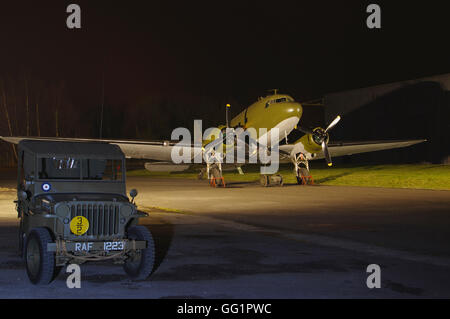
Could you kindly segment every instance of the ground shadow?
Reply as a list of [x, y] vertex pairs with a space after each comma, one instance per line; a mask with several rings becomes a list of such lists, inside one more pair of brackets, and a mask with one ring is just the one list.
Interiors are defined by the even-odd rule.
[[316, 178], [315, 183], [319, 184], [327, 182], [333, 181], [341, 177], [342, 177], [353, 174], [350, 172], [344, 172], [346, 173], [342, 173], [328, 176], [323, 178], [317, 179]]
[[225, 179], [226, 187], [231, 188], [242, 188], [245, 186], [254, 185], [258, 185], [259, 183], [255, 181], [244, 181], [232, 182], [234, 181], [228, 182]]
[[[283, 183], [283, 187], [292, 187], [296, 186], [300, 187], [311, 186], [321, 186], [319, 185], [313, 184], [301, 185], [295, 182], [293, 183]], [[278, 186], [274, 186], [272, 187], [276, 187]]]
[[153, 237], [154, 242], [155, 246], [155, 264], [152, 273], [154, 273], [159, 267], [165, 258], [170, 248], [173, 239], [175, 226], [173, 224], [165, 222], [164, 224], [151, 224], [143, 223], [143, 226], [147, 227], [150, 231]]

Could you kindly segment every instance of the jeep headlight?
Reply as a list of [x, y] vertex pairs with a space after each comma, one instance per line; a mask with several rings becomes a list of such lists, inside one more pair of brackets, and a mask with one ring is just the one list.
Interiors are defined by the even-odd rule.
[[64, 218], [68, 216], [70, 212], [70, 208], [66, 205], [62, 204], [64, 205], [59, 205], [56, 209], [56, 215], [60, 217], [60, 218]]
[[133, 211], [133, 207], [129, 205], [125, 205], [121, 206], [120, 212], [123, 217], [128, 218], [131, 214], [132, 216]]

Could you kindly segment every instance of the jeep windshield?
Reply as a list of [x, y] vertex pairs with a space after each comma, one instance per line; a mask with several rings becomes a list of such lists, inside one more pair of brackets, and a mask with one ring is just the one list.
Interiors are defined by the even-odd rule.
[[85, 181], [103, 181], [124, 182], [123, 166], [123, 160], [115, 159], [91, 159], [71, 157], [38, 157], [38, 179], [43, 180], [62, 180]]

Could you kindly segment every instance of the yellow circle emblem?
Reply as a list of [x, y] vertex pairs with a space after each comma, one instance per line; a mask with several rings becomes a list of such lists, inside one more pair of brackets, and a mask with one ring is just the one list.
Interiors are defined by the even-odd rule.
[[89, 228], [89, 223], [88, 219], [83, 216], [77, 216], [73, 218], [70, 223], [70, 228], [73, 234], [80, 236], [81, 235], [85, 234]]

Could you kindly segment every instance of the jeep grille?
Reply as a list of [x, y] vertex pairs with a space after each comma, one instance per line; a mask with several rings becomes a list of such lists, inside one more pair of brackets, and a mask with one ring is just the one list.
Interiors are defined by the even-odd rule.
[[119, 209], [118, 205], [108, 203], [104, 204], [88, 203], [79, 203], [77, 204], [71, 204], [71, 219], [77, 216], [82, 216], [88, 219], [89, 223], [88, 231], [80, 237], [91, 236], [113, 236], [119, 234]]

